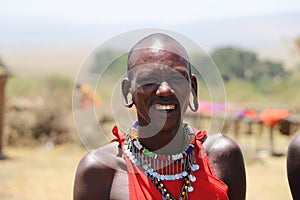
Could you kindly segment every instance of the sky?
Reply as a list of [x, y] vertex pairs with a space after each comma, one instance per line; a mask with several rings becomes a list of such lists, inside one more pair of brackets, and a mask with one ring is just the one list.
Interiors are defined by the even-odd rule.
[[[283, 40], [291, 41], [300, 31], [300, 0], [227, 0], [223, 1], [217, 0], [153, 0], [149, 1], [135, 0], [87, 0], [83, 1], [67, 0], [0, 0], [0, 55], [10, 66], [38, 66], [36, 58], [38, 54], [41, 62], [52, 55], [51, 60], [58, 63], [49, 63], [49, 67], [55, 65], [60, 67], [66, 65], [57, 58], [72, 57], [81, 61], [87, 53], [112, 37], [126, 31], [142, 28], [157, 28], [166, 29], [181, 33], [207, 48], [228, 45], [235, 45], [253, 48], [268, 46], [272, 49]], [[71, 49], [78, 52], [77, 56], [63, 54]], [[276, 57], [284, 53], [276, 53]], [[289, 15], [279, 16], [284, 13]], [[271, 15], [277, 15], [276, 19]], [[286, 61], [290, 59], [285, 56]], [[80, 49], [84, 49], [82, 54]], [[47, 57], [43, 58], [47, 53]]]
[[233, 0], [219, 1], [221, 0], [188, 0], [184, 1], [168, 0], [153, 0], [149, 1], [135, 0], [106, 0], [108, 1], [94, 0], [79, 1], [69, 0], [46, 0], [42, 1], [36, 0], [28, 0], [24, 1], [18, 0], [0, 0], [0, 18], [17, 18], [21, 20], [25, 16], [42, 16], [46, 18], [55, 18], [74, 21], [75, 22], [83, 22], [87, 23], [95, 21], [100, 21], [108, 23], [113, 22], [124, 23], [147, 22], [172, 23], [180, 23], [198, 20], [233, 17], [251, 16], [300, 10], [300, 0], [253, 0], [249, 1]]
[[[140, 28], [158, 28], [167, 29], [179, 32], [190, 37], [210, 38], [207, 43], [233, 42], [240, 43], [232, 32], [227, 33], [225, 32], [220, 36], [213, 32], [221, 33], [224, 28], [235, 29], [240, 26], [242, 30], [234, 30], [236, 35], [241, 31], [248, 31], [248, 28], [243, 27], [239, 24], [235, 25], [230, 22], [228, 27], [221, 27], [223, 22], [216, 23], [210, 20], [238, 19], [245, 17], [251, 17], [294, 12], [300, 12], [300, 0], [249, 0], [245, 1], [237, 0], [228, 0], [224, 1], [216, 0], [153, 0], [149, 1], [135, 0], [109, 0], [105, 1], [97, 0], [76, 1], [72, 0], [28, 0], [24, 1], [20, 0], [0, 0], [0, 46], [10, 46], [17, 45], [19, 49], [23, 46], [33, 45], [56, 44], [93, 44], [100, 43], [110, 38], [114, 35], [127, 31]], [[269, 30], [268, 34], [275, 29], [282, 29], [282, 27], [273, 27]], [[226, 39], [226, 35], [230, 36], [228, 40], [219, 42], [222, 38]], [[252, 34], [250, 29], [248, 35]], [[214, 28], [219, 25], [219, 29]], [[264, 23], [261, 27], [265, 27]], [[254, 38], [255, 41], [260, 41]]]

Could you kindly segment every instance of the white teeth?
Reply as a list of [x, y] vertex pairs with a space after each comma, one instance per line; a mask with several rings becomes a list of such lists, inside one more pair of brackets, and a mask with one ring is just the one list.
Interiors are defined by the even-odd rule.
[[168, 105], [155, 104], [155, 108], [158, 110], [174, 110], [175, 109], [175, 105], [174, 104]]

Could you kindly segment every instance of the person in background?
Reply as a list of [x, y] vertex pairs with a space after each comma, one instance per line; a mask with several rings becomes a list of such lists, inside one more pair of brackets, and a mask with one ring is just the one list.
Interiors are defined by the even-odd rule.
[[288, 180], [290, 188], [291, 193], [294, 200], [299, 200], [300, 198], [300, 192], [299, 188], [300, 182], [300, 132], [296, 134], [296, 135], [291, 141], [288, 147], [287, 156], [287, 170]]
[[97, 106], [101, 104], [100, 98], [99, 95], [95, 94], [92, 88], [89, 84], [85, 83], [81, 84], [77, 84], [76, 88], [78, 89], [81, 95], [81, 101], [79, 107], [82, 109], [88, 108], [94, 105]]

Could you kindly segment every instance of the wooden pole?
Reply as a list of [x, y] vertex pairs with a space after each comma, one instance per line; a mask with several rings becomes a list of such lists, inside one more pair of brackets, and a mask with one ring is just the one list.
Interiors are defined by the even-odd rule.
[[240, 119], [237, 119], [237, 118], [233, 120], [234, 126], [234, 136], [237, 141], [239, 138], [240, 124]]
[[273, 130], [273, 126], [270, 126], [270, 130], [269, 128], [270, 132], [269, 131], [270, 136], [270, 149], [271, 155], [275, 155], [274, 148], [274, 139]]
[[4, 113], [5, 93], [5, 87], [7, 76], [7, 75], [2, 74], [4, 75], [0, 75], [0, 160], [3, 159], [7, 158], [6, 157], [3, 153], [2, 151], [3, 149], [3, 119]]

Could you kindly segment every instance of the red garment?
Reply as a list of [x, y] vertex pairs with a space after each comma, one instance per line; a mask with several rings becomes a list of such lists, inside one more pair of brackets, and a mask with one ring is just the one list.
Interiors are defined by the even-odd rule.
[[[194, 199], [217, 200], [228, 200], [227, 191], [228, 193], [228, 187], [225, 183], [218, 179], [209, 160], [201, 141], [205, 136], [206, 138], [206, 133], [202, 131], [198, 131], [196, 135], [196, 144], [194, 149], [197, 163], [201, 168], [193, 173], [196, 178], [196, 182], [192, 182], [192, 184], [194, 191], [188, 193], [188, 198], [192, 200]], [[127, 168], [128, 168], [128, 174], [129, 192], [130, 200], [140, 200], [163, 199], [160, 193], [141, 168], [132, 163], [129, 158], [125, 156]], [[177, 180], [166, 180], [162, 181], [165, 186], [172, 196], [178, 198], [180, 194], [182, 186], [182, 179]], [[123, 135], [122, 140], [117, 140], [123, 144], [124, 144]]]

